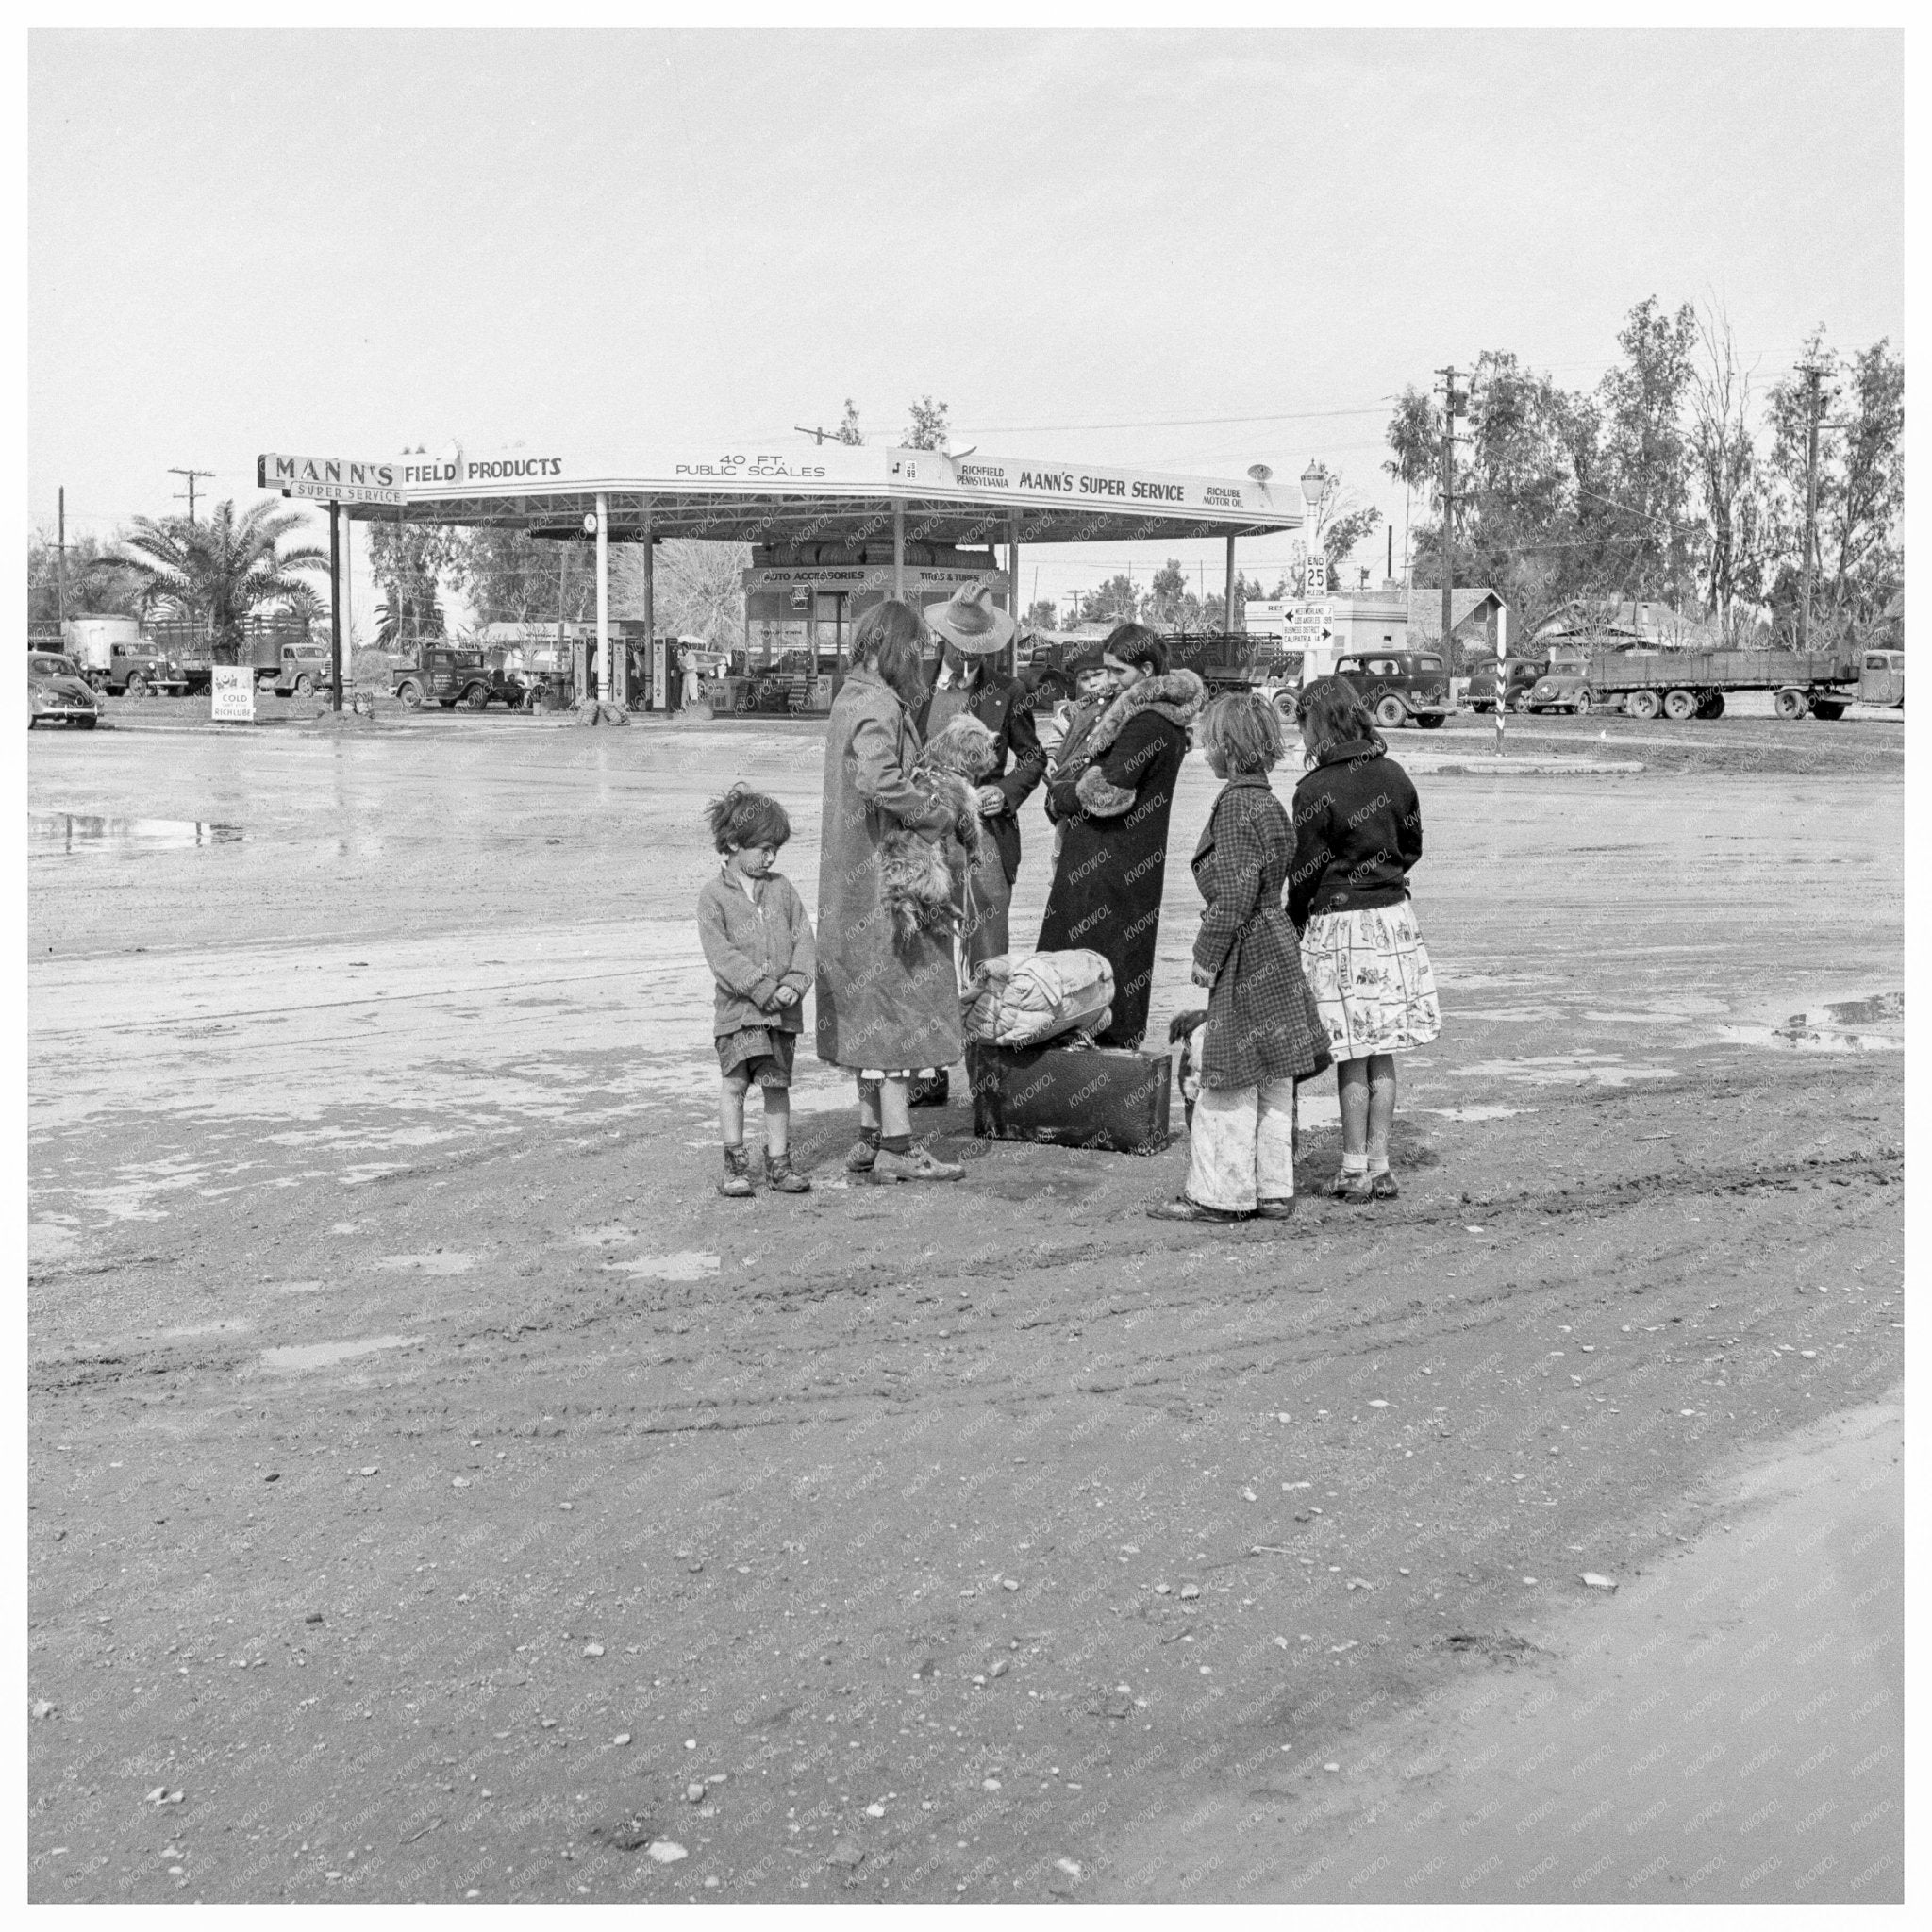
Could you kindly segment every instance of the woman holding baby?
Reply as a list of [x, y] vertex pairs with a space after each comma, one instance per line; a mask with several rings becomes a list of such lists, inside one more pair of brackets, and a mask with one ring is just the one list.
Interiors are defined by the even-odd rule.
[[895, 836], [910, 832], [938, 844], [953, 836], [956, 807], [919, 783], [914, 769], [923, 744], [914, 716], [926, 696], [920, 671], [929, 633], [916, 609], [890, 599], [864, 613], [853, 632], [852, 665], [830, 711], [825, 751], [817, 917], [816, 1048], [820, 1059], [853, 1072], [858, 1083], [860, 1137], [845, 1159], [849, 1173], [879, 1182], [958, 1180], [964, 1169], [912, 1145], [909, 1108], [911, 1080], [958, 1061], [964, 1048], [953, 941], [945, 930], [922, 924], [908, 931], [889, 899], [887, 853]]

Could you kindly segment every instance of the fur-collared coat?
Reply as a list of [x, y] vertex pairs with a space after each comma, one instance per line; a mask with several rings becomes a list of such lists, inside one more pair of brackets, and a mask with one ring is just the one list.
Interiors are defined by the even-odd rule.
[[921, 750], [920, 735], [896, 693], [869, 667], [848, 674], [829, 713], [825, 752], [817, 918], [816, 1049], [820, 1059], [856, 1072], [870, 1068], [887, 1072], [953, 1065], [963, 1054], [958, 979], [948, 937], [921, 927], [906, 938], [896, 933], [882, 874], [882, 856], [892, 835], [910, 830], [939, 841], [951, 818], [950, 808], [919, 788], [912, 772]]
[[1066, 769], [1050, 780], [1049, 802], [1065, 833], [1039, 941], [1040, 950], [1092, 949], [1107, 958], [1114, 972], [1116, 991], [1109, 1027], [1096, 1039], [1104, 1046], [1137, 1047], [1145, 1032], [1165, 870], [1165, 844], [1175, 783], [1188, 749], [1190, 725], [1206, 702], [1205, 685], [1193, 672], [1177, 670], [1141, 679], [1113, 698], [1087, 736], [1077, 769]]

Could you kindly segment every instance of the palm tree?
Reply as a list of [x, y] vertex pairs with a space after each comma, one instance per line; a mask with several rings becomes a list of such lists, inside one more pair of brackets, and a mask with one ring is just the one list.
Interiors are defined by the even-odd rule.
[[291, 573], [328, 569], [328, 550], [313, 543], [280, 548], [281, 539], [306, 523], [301, 512], [277, 508], [274, 500], [263, 500], [237, 518], [232, 501], [217, 503], [205, 524], [179, 517], [136, 520], [119, 541], [128, 566], [142, 580], [143, 607], [175, 609], [204, 628], [215, 661], [237, 662], [246, 619], [267, 604], [313, 600], [313, 587]]

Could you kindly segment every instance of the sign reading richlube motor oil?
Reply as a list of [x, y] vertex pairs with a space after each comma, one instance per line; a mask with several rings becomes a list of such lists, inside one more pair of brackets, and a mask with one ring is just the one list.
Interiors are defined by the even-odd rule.
[[252, 666], [213, 666], [210, 680], [211, 722], [253, 723], [255, 719], [255, 674]]

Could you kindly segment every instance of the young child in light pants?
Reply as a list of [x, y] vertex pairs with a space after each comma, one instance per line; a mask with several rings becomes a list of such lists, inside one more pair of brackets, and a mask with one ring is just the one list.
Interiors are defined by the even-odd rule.
[[1224, 781], [1192, 859], [1193, 875], [1206, 902], [1192, 963], [1193, 983], [1209, 989], [1208, 1017], [1198, 1040], [1200, 1082], [1191, 1118], [1190, 1173], [1183, 1195], [1147, 1210], [1155, 1219], [1224, 1223], [1290, 1217], [1294, 1206], [1293, 1132], [1295, 1083], [1331, 1063], [1319, 1015], [1303, 975], [1298, 942], [1282, 900], [1296, 849], [1293, 827], [1267, 777], [1283, 752], [1283, 733], [1276, 707], [1257, 693], [1235, 692], [1218, 698], [1204, 711], [1195, 731], [1211, 771]]

